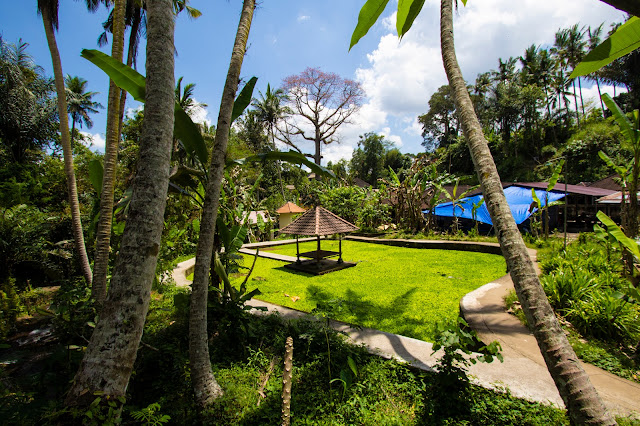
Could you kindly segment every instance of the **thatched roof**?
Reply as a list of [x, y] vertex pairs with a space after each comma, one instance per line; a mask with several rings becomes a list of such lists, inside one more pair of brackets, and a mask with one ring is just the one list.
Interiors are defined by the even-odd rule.
[[352, 232], [359, 228], [322, 207], [318, 206], [309, 210], [298, 218], [293, 222], [280, 230], [280, 233], [299, 235], [311, 235], [318, 236]]
[[295, 213], [304, 213], [306, 210], [302, 208], [291, 202], [288, 202], [276, 210], [276, 213], [280, 214]]

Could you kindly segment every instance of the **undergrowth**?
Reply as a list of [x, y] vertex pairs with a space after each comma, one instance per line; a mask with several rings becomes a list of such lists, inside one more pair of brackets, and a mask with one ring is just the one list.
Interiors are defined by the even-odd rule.
[[[542, 272], [541, 283], [573, 348], [580, 359], [622, 377], [640, 383], [640, 362], [637, 345], [640, 338], [640, 310], [637, 304], [622, 297], [625, 287], [630, 284], [622, 275], [623, 266], [620, 253], [613, 247], [608, 247], [595, 239], [592, 234], [581, 234], [577, 241], [570, 243], [564, 252], [562, 240], [552, 240], [538, 252], [539, 265]], [[514, 314], [526, 325], [526, 320], [518, 302], [516, 294], [512, 291], [504, 297], [508, 311]]]

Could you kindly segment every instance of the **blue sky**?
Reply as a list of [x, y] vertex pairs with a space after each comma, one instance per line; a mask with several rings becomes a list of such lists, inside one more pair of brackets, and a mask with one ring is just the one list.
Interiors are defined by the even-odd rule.
[[[391, 0], [381, 19], [350, 53], [347, 47], [363, 0], [281, 1], [261, 1], [255, 13], [242, 74], [243, 78], [258, 77], [257, 90], [264, 92], [268, 83], [277, 88], [286, 76], [299, 73], [307, 67], [317, 67], [360, 82], [366, 94], [365, 104], [353, 123], [341, 130], [341, 143], [329, 145], [324, 151], [325, 161], [349, 158], [360, 134], [371, 131], [382, 133], [403, 151], [416, 153], [422, 150], [417, 116], [427, 111], [429, 98], [446, 80], [439, 50], [439, 1], [427, 0], [422, 13], [407, 36], [399, 43], [394, 30], [397, 1]], [[610, 23], [624, 20], [622, 13], [596, 0], [470, 0], [455, 16], [456, 47], [460, 64], [467, 81], [473, 82], [477, 74], [497, 67], [498, 58], [521, 55], [528, 45], [550, 45], [558, 28], [578, 23], [594, 27], [605, 21], [607, 31]], [[200, 117], [215, 123], [242, 1], [191, 0], [190, 5], [203, 12], [200, 18], [190, 21], [183, 12], [176, 22], [176, 78], [184, 75], [184, 82], [196, 83], [195, 98], [209, 105]], [[78, 55], [83, 48], [98, 48], [96, 42], [108, 13], [103, 6], [95, 15], [87, 12], [82, 1], [61, 0], [60, 27], [57, 35], [64, 73], [82, 77], [89, 81], [89, 90], [101, 93], [95, 98], [107, 107], [108, 80], [103, 73]], [[20, 38], [29, 44], [28, 51], [48, 75], [52, 75], [51, 61], [41, 20], [36, 14], [36, 1], [12, 2], [0, 1], [0, 33], [5, 41], [17, 43]], [[104, 137], [106, 115], [105, 111], [93, 117], [95, 123], [92, 129], [82, 129], [93, 134], [98, 150]], [[139, 54], [139, 69], [144, 75], [144, 45]], [[128, 101], [127, 108], [137, 108], [136, 102]], [[587, 93], [594, 93], [590, 83], [586, 83]], [[101, 49], [109, 54], [110, 46]], [[311, 147], [302, 146], [303, 150], [311, 151]]]

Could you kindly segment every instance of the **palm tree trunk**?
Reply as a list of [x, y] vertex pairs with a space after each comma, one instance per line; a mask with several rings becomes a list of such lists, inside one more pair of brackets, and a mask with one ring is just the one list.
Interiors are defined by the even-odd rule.
[[583, 97], [581, 85], [581, 80], [578, 76], [578, 84], [580, 97], [581, 101], [581, 105], [582, 113], [583, 117], [586, 117]]
[[71, 152], [73, 152], [74, 141], [75, 127], [75, 121], [72, 117], [72, 126], [71, 130], [70, 139]]
[[226, 157], [227, 146], [231, 124], [231, 117], [241, 69], [255, 7], [255, 0], [244, 0], [228, 72], [222, 96], [216, 134], [209, 167], [209, 179], [206, 186], [205, 201], [202, 213], [200, 234], [197, 249], [191, 298], [189, 328], [190, 365], [196, 403], [200, 407], [205, 407], [224, 393], [212, 373], [208, 345], [207, 322], [207, 296], [217, 216], [219, 205], [219, 198]]
[[579, 109], [577, 99], [577, 94], [575, 85], [575, 81], [574, 79], [572, 83], [573, 87], [573, 90], [575, 106], [576, 111], [577, 123], [578, 128], [580, 125], [580, 120]]
[[[130, 29], [130, 34], [128, 46], [127, 66], [131, 67], [133, 63], [133, 60], [136, 49], [137, 31], [138, 33], [140, 22], [135, 18]], [[120, 90], [119, 117], [119, 121], [118, 134], [121, 135], [122, 134], [123, 122], [125, 112], [125, 108], [127, 92], [124, 90]]]
[[505, 198], [500, 179], [487, 142], [473, 108], [455, 53], [453, 34], [452, 0], [441, 0], [441, 33], [442, 53], [445, 70], [454, 94], [454, 101], [461, 118], [463, 129], [490, 214], [519, 299], [537, 341], [550, 373], [568, 410], [573, 424], [593, 424], [614, 425], [615, 422], [606, 410], [588, 376], [584, 371], [558, 322], [542, 288], [533, 265]]
[[133, 192], [119, 255], [114, 270], [109, 294], [102, 308], [99, 320], [88, 345], [82, 362], [65, 401], [66, 405], [86, 405], [95, 399], [96, 392], [102, 392], [101, 396], [124, 396], [133, 367], [142, 333], [149, 304], [150, 292], [154, 277], [161, 238], [168, 185], [174, 117], [174, 19], [171, 0], [155, 0], [148, 3], [148, 23], [146, 98], [137, 176], [133, 184]]
[[[107, 288], [107, 275], [108, 271], [114, 200], [115, 177], [119, 139], [119, 105], [120, 89], [110, 80], [108, 100], [108, 104], [105, 153], [103, 161], [103, 185], [101, 195], [99, 220], [96, 232], [96, 249], [94, 261], [92, 296], [98, 305], [102, 304], [106, 298]], [[114, 11], [112, 57], [121, 62], [122, 58], [124, 41], [125, 13], [126, 0], [115, 0]]]
[[92, 284], [92, 273], [90, 264], [88, 258], [84, 239], [73, 161], [73, 154], [69, 132], [67, 108], [66, 94], [60, 56], [51, 19], [45, 7], [41, 11], [44, 27], [49, 49], [51, 54], [54, 73], [54, 77], [57, 95], [57, 101], [60, 121], [59, 126], [61, 137], [61, 144], [63, 149], [64, 167], [66, 177], [69, 202], [71, 212], [73, 236], [83, 276], [88, 284]]
[[604, 105], [602, 98], [601, 90], [598, 78], [596, 74], [595, 79], [599, 96], [600, 104], [601, 102], [602, 116], [604, 117], [605, 106]]

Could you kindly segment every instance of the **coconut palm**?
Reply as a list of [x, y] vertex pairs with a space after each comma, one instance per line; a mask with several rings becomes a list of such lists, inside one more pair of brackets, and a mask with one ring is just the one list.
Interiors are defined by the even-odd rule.
[[[589, 26], [587, 30], [589, 51], [593, 50], [596, 46], [600, 44], [601, 40], [602, 30], [603, 24], [601, 24], [593, 30]], [[599, 81], [598, 72], [593, 72], [595, 73], [589, 74], [589, 78], [592, 78], [596, 83], [602, 110], [604, 115], [605, 108], [602, 99], [602, 95], [600, 86]]]
[[[273, 151], [277, 150], [275, 142], [275, 131], [277, 127], [277, 123], [292, 112], [289, 108], [282, 103], [286, 98], [285, 92], [281, 89], [272, 91], [269, 83], [265, 94], [260, 93], [261, 100], [254, 100], [253, 105], [256, 109], [257, 113], [257, 117], [267, 129], [268, 136], [271, 141]], [[285, 198], [284, 191], [284, 187], [281, 174], [281, 162], [277, 161], [278, 176], [280, 183], [283, 199]]]
[[[119, 125], [120, 89], [110, 79], [107, 112], [107, 124], [105, 142], [105, 152], [103, 162], [103, 180], [101, 194], [99, 219], [96, 230], [96, 247], [94, 261], [92, 296], [98, 305], [102, 304], [106, 297], [108, 264], [109, 260], [111, 231], [114, 205], [114, 197], [115, 177], [118, 149], [120, 136], [119, 131]], [[126, 0], [115, 0], [114, 4], [112, 57], [122, 63], [124, 40]]]
[[[556, 33], [553, 51], [559, 64], [560, 70], [565, 71], [569, 69], [573, 69], [580, 61], [584, 55], [586, 44], [584, 40], [584, 30], [580, 28], [577, 23], [571, 27], [566, 29], [562, 29]], [[578, 127], [580, 124], [580, 118], [575, 79], [572, 82]], [[585, 113], [582, 98], [580, 79], [578, 77], [578, 83], [580, 90], [583, 116]]]
[[92, 283], [92, 274], [86, 250], [81, 220], [76, 181], [73, 163], [73, 156], [69, 131], [64, 80], [60, 56], [54, 32], [58, 29], [58, 20], [59, 0], [38, 0], [37, 9], [42, 18], [48, 45], [52, 59], [60, 123], [61, 143], [63, 149], [64, 167], [66, 177], [70, 208], [71, 212], [74, 241], [80, 259], [80, 263], [83, 275], [87, 283]]
[[[137, 55], [140, 41], [146, 35], [146, 1], [134, 0], [127, 0], [126, 4], [125, 19], [125, 27], [130, 29], [127, 58], [126, 66], [136, 68], [137, 64]], [[194, 19], [202, 15], [198, 9], [188, 6], [188, 0], [172, 0], [172, 7], [176, 15], [185, 9], [189, 17]], [[107, 19], [103, 24], [104, 32], [98, 37], [98, 45], [103, 46], [108, 43], [108, 33], [112, 33], [113, 29], [113, 12], [112, 10]], [[126, 99], [126, 91], [122, 90], [120, 97], [120, 116], [119, 131], [122, 132], [124, 114]]]
[[149, 3], [149, 18], [147, 51], [153, 53], [147, 56], [146, 100], [137, 174], [134, 182], [128, 217], [112, 278], [108, 297], [102, 307], [99, 320], [88, 344], [81, 364], [65, 401], [67, 405], [87, 406], [99, 395], [112, 401], [118, 401], [117, 397], [124, 397], [135, 360], [149, 304], [150, 292], [154, 278], [163, 225], [164, 211], [166, 204], [174, 118], [174, 55], [173, 42], [174, 18], [170, 0], [155, 0]]
[[72, 121], [71, 140], [72, 145], [75, 132], [75, 126], [77, 122], [82, 129], [83, 122], [89, 129], [93, 127], [93, 122], [89, 114], [98, 113], [98, 109], [103, 109], [103, 106], [98, 102], [92, 101], [92, 97], [98, 94], [98, 92], [86, 92], [88, 82], [80, 77], [67, 75], [65, 79], [66, 91], [68, 106], [68, 112], [71, 116]]
[[224, 393], [213, 375], [209, 353], [207, 326], [207, 298], [216, 224], [219, 205], [220, 192], [224, 170], [235, 95], [237, 89], [255, 6], [255, 0], [244, 0], [226, 80], [222, 95], [215, 139], [209, 167], [209, 179], [206, 186], [204, 206], [202, 212], [200, 234], [196, 254], [190, 306], [189, 333], [190, 361], [191, 375], [196, 403], [201, 407], [206, 407]]
[[55, 89], [54, 81], [45, 75], [43, 68], [35, 64], [32, 57], [26, 52], [28, 44], [20, 40], [18, 44], [6, 43], [0, 35], [0, 104], [2, 108], [0, 115], [0, 143], [15, 162], [21, 163], [27, 160], [29, 151], [42, 149], [52, 141], [59, 130], [59, 122], [57, 110], [57, 102], [54, 95]]
[[573, 424], [616, 424], [605, 408], [588, 376], [576, 361], [577, 357], [560, 326], [541, 286], [534, 267], [506, 200], [493, 158], [473, 108], [455, 53], [453, 29], [452, 0], [441, 0], [441, 50], [446, 74], [453, 91], [455, 103], [460, 115], [463, 129], [490, 214], [519, 299], [522, 304], [528, 323], [532, 325], [534, 334], [551, 375], [568, 410]]

